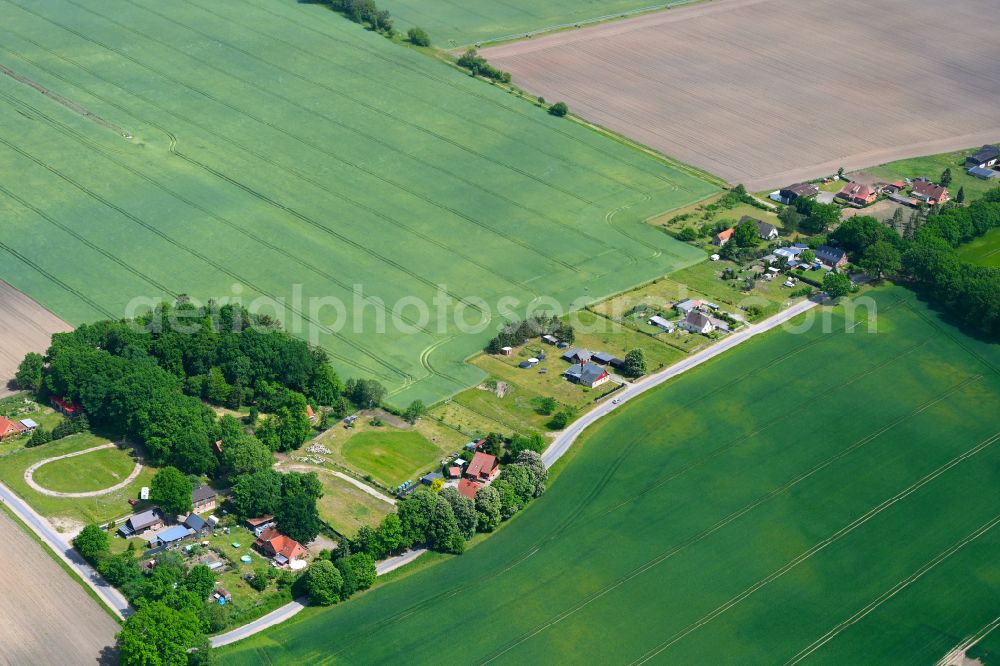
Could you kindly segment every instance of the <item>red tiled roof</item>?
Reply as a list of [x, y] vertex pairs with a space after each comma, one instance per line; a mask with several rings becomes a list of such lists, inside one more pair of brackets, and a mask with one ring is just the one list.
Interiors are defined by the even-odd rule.
[[52, 397], [51, 400], [55, 405], [65, 412], [72, 413], [82, 409], [80, 406], [74, 403], [68, 402], [63, 399], [59, 397]]
[[919, 195], [935, 201], [939, 200], [947, 196], [947, 188], [931, 182], [923, 181], [915, 182], [911, 191], [914, 195]]
[[313, 409], [312, 409], [311, 405], [307, 404], [306, 408], [306, 412], [308, 417], [310, 420], [315, 418], [315, 414]]
[[448, 473], [449, 477], [454, 478], [461, 476], [462, 470], [460, 466], [453, 466], [448, 468]]
[[734, 229], [731, 228], [720, 232], [716, 235], [719, 240], [726, 240], [730, 239], [734, 232]]
[[463, 496], [473, 501], [479, 489], [484, 486], [469, 479], [461, 479], [456, 490]]
[[23, 432], [26, 429], [20, 423], [12, 421], [0, 415], [0, 438]]
[[262, 533], [256, 542], [257, 546], [273, 556], [282, 555], [288, 560], [298, 559], [308, 551], [298, 542], [282, 534], [275, 527], [270, 527]]
[[850, 198], [868, 199], [876, 194], [876, 190], [871, 186], [854, 182], [851, 182], [843, 188], [839, 194], [839, 195]]
[[477, 452], [473, 457], [466, 471], [466, 476], [474, 479], [483, 478], [488, 478], [498, 466], [497, 457], [483, 452]]

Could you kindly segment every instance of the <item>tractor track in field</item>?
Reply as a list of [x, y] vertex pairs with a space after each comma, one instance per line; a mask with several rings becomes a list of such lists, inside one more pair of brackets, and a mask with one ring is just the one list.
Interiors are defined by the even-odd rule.
[[1000, 524], [1000, 514], [985, 523], [926, 562], [914, 572], [894, 585], [855, 614], [838, 624], [828, 632], [798, 653], [787, 662], [785, 666], [791, 666], [801, 662], [841, 633], [869, 615], [887, 601], [891, 599], [963, 548], [987, 533]]
[[[213, 260], [203, 253], [173, 239], [160, 230], [98, 194], [45, 162], [0, 137], [0, 142], [74, 187], [75, 188], [136, 224], [144, 228], [179, 250], [186, 252], [222, 273], [229, 276], [239, 283], [244, 284], [261, 294], [277, 300], [278, 296], [266, 290]], [[380, 365], [397, 373], [404, 378], [409, 374], [387, 363], [371, 352], [358, 347], [359, 352], [373, 359]], [[288, 307], [289, 311], [314, 324], [320, 329], [332, 335], [337, 336], [335, 332], [310, 318], [296, 308]], [[350, 364], [355, 367], [359, 367], [356, 361], [351, 360]]]
[[[432, 206], [457, 216], [495, 235], [505, 241], [517, 244], [527, 251], [537, 254], [573, 272], [579, 272], [578, 268], [570, 263], [547, 254], [526, 241], [506, 235], [503, 231], [439, 202], [433, 200], [397, 182], [377, 174], [359, 164], [350, 162], [324, 149], [319, 148], [315, 143], [302, 138], [277, 125], [249, 112], [245, 109], [231, 104], [205, 91], [152, 67], [121, 51], [29, 10], [26, 10], [49, 22], [109, 51], [117, 54], [135, 64], [196, 93], [239, 114], [268, 127], [311, 149], [321, 152], [330, 158], [369, 175], [427, 203]], [[76, 3], [71, 0], [65, 0], [90, 13], [171, 50], [196, 61], [228, 78], [253, 88], [266, 95], [341, 128], [365, 138], [370, 141], [386, 144], [375, 137], [368, 135], [345, 124], [335, 118], [311, 109], [267, 89], [252, 81], [241, 78], [212, 65], [208, 62], [189, 55], [173, 46]], [[441, 141], [463, 149], [463, 145], [447, 136], [433, 132], [405, 119], [394, 116], [357, 100], [352, 100], [370, 110], [386, 116], [396, 122], [429, 134]], [[494, 163], [512, 170], [529, 179], [536, 180], [542, 184], [565, 193], [569, 192], [534, 176], [523, 170], [506, 164], [465, 146], [466, 151], [486, 161]], [[318, 185], [335, 196], [364, 209], [386, 221], [405, 229], [405, 225], [364, 205], [350, 199], [344, 195], [335, 194], [323, 185]], [[424, 161], [416, 160], [428, 168], [436, 168]], [[594, 202], [581, 198], [582, 202], [596, 206]], [[570, 225], [554, 221], [576, 232]], [[412, 278], [422, 281], [419, 276], [411, 273]], [[391, 261], [383, 257], [383, 261], [395, 265]], [[394, 152], [404, 153], [387, 145]], [[525, 285], [517, 285], [530, 291]], [[239, 51], [246, 52], [234, 47], [229, 47]], [[272, 63], [267, 64], [283, 69]], [[186, 28], [194, 32], [199, 32], [191, 28]]]
[[0, 72], [14, 80], [30, 87], [73, 112], [82, 116], [100, 126], [110, 130], [121, 136], [127, 134], [124, 129], [91, 112], [84, 107], [19, 73], [5, 66], [0, 63]]
[[[525, 205], [515, 199], [485, 187], [481, 184], [410, 153], [403, 151], [375, 136], [349, 126], [316, 111], [296, 104], [301, 109], [314, 115], [319, 115], [329, 122], [393, 152], [406, 156], [422, 166], [442, 173], [476, 189], [491, 195], [515, 207], [599, 244], [603, 244], [602, 240], [548, 214]], [[273, 62], [267, 61], [236, 45], [210, 36], [190, 26], [142, 5], [132, 2], [133, 5], [190, 31], [212, 39], [224, 46], [297, 78], [312, 86], [318, 87], [389, 119], [393, 122], [405, 125], [422, 132], [431, 134], [434, 138], [444, 140], [444, 136], [370, 104], [343, 91], [313, 80]], [[479, 226], [484, 224], [446, 205], [434, 201], [400, 184], [373, 173], [369, 173], [374, 177], [403, 190], [437, 207], [442, 208]], [[594, 169], [586, 169], [597, 175], [610, 179], [618, 185], [645, 195], [648, 200], [649, 195], [624, 182], [613, 179]], [[295, 45], [240, 24], [242, 28], [285, 44], [294, 49], [309, 53]], [[488, 126], [472, 123], [494, 132], [510, 142], [510, 137]], [[485, 154], [475, 153], [482, 159], [494, 164], [503, 165]], [[573, 265], [545, 256], [571, 270], [578, 270]], [[509, 237], [487, 225], [485, 228], [510, 241]], [[431, 103], [424, 102], [444, 114], [451, 113]], [[562, 159], [560, 156], [535, 149], [553, 159]], [[221, 16], [205, 7], [198, 6], [201, 10], [216, 16]], [[538, 253], [537, 249], [528, 243], [525, 248]], [[244, 80], [230, 73], [223, 72], [228, 77]], [[261, 91], [274, 96], [271, 92], [256, 86]], [[353, 70], [349, 70], [356, 75], [361, 75]], [[226, 18], [227, 22], [232, 22], [232, 18]]]
[[[275, 252], [300, 264], [316, 274], [342, 287], [346, 292], [350, 292], [353, 287], [335, 276], [308, 262], [291, 252], [246, 229], [191, 200], [125, 163], [112, 157], [112, 152], [35, 108], [11, 97], [4, 95], [4, 97], [29, 110], [35, 117], [40, 116], [51, 126], [88, 147], [103, 154], [115, 164], [209, 217]], [[0, 45], [0, 49], [6, 50], [11, 53], [70, 85], [81, 89], [124, 113], [131, 113], [129, 110], [39, 65], [16, 51]], [[201, 164], [176, 150], [177, 138], [171, 131], [152, 121], [143, 120], [148, 124], [163, 133], [169, 140], [168, 152], [197, 168], [202, 168]], [[432, 336], [431, 331], [402, 316], [405, 321]], [[367, 301], [374, 307], [387, 314], [384, 303]], [[20, 37], [43, 49], [44, 47], [27, 38]], [[168, 111], [160, 109], [166, 113], [175, 115]], [[67, 60], [71, 64], [77, 64]]]
[[[371, 256], [380, 262], [401, 272], [418, 282], [436, 290], [438, 285], [432, 281], [409, 269], [401, 264], [355, 240], [320, 223], [309, 216], [295, 209], [276, 200], [271, 197], [200, 162], [194, 161], [196, 165], [238, 187], [262, 202], [283, 211], [304, 223], [330, 235], [364, 254]], [[124, 52], [49, 19], [19, 5], [15, 5], [62, 29], [75, 35], [99, 47], [116, 54], [139, 67], [147, 70], [161, 77], [204, 97], [209, 100], [270, 128], [310, 148], [319, 150], [332, 159], [343, 162], [341, 158], [327, 151], [318, 149], [314, 144], [291, 133], [287, 130], [280, 126], [265, 120], [227, 102], [203, 90], [199, 89], [143, 63]], [[371, 212], [381, 219], [400, 228], [406, 229], [405, 225], [384, 214], [378, 213], [366, 206], [354, 201], [343, 195], [338, 195], [324, 186], [321, 186], [333, 196]], [[299, 106], [292, 102], [251, 83], [217, 70], [228, 77], [259, 89], [269, 95], [292, 105]], [[339, 122], [302, 107], [306, 111], [333, 123]], [[234, 143], [213, 131], [203, 128], [207, 132], [226, 142]], [[462, 301], [462, 297], [446, 289], [446, 293], [457, 301]], [[556, 263], [564, 263], [536, 250], [531, 249]], [[217, 69], [206, 63], [206, 68]], [[38, 43], [18, 35], [27, 41]], [[83, 8], [90, 13], [96, 13], [89, 9]], [[129, 29], [137, 34], [142, 35], [142, 33]], [[512, 239], [505, 238], [511, 242], [516, 242]], [[516, 241], [521, 244], [525, 241]], [[153, 41], [158, 40], [148, 38]], [[270, 160], [262, 157], [261, 159]]]
[[698, 629], [708, 624], [724, 613], [807, 560], [880, 514], [911, 495], [949, 471], [989, 447], [1000, 439], [999, 432], [949, 461], [874, 507], [821, 541], [744, 590], [643, 655], [630, 663], [630, 666], [638, 666], [647, 662]]
[[[197, 5], [189, 0], [184, 0], [190, 5], [194, 5], [206, 13], [211, 14], [228, 23], [235, 23], [245, 30], [249, 31], [266, 38], [283, 44], [308, 56], [310, 60], [325, 57], [316, 52], [306, 49], [301, 46], [266, 33], [214, 11], [205, 6]], [[333, 93], [346, 98], [356, 103], [395, 120], [396, 117], [380, 109], [373, 107], [354, 97], [342, 90], [336, 89], [295, 74], [299, 78], [326, 89]], [[643, 191], [627, 181], [616, 178], [611, 175], [581, 164], [582, 169], [625, 188], [639, 193]], [[513, 137], [490, 125], [479, 122], [474, 118], [461, 116], [462, 121], [491, 133], [507, 141], [514, 141]], [[438, 111], [444, 116], [456, 116], [452, 111], [435, 103], [435, 101], [421, 98], [421, 102]], [[359, 77], [364, 77], [368, 75], [361, 72], [344, 63], [338, 63], [337, 67]], [[534, 150], [548, 157], [555, 159], [562, 159], [561, 155], [548, 152], [536, 146], [532, 146]], [[534, 124], [543, 125], [535, 118], [506, 107], [501, 106], [497, 108], [503, 108], [520, 116], [532, 120]], [[179, 25], [184, 25], [144, 6], [133, 3], [152, 13], [156, 14]], [[443, 84], [447, 84], [454, 89], [459, 90], [463, 89], [451, 86], [449, 81], [435, 77], [427, 76], [432, 80]], [[649, 174], [655, 178], [672, 184], [674, 182], [654, 174]], [[559, 131], [560, 133], [579, 142], [572, 134]], [[374, 53], [358, 45], [359, 50]], [[227, 43], [233, 49], [242, 50]], [[258, 7], [259, 10], [266, 12], [264, 8]], [[384, 58], [379, 58], [386, 62], [391, 62]], [[396, 64], [398, 61], [390, 61]], [[277, 67], [273, 63], [267, 63]], [[547, 129], [551, 128], [546, 124]]]
[[[392, 65], [399, 69], [404, 69], [421, 78], [429, 80], [452, 89], [466, 96], [475, 98], [477, 102], [497, 108], [521, 117], [538, 126], [542, 125], [568, 139], [585, 147], [606, 159], [607, 155], [583, 140], [575, 134], [547, 124], [530, 111], [524, 111], [502, 104], [491, 96], [477, 92], [470, 88], [456, 84], [454, 80], [435, 75], [406, 63], [386, 57], [383, 53], [356, 42], [351, 47], [364, 52], [370, 57]], [[317, 29], [313, 24], [297, 21], [252, 2], [246, 2], [259, 11], [273, 16], [307, 31], [313, 32], [326, 39], [335, 39], [342, 37], [338, 34], [327, 33]], [[677, 183], [672, 179], [657, 173], [649, 172], [650, 177], [678, 188]], [[687, 165], [676, 165], [659, 153], [655, 153], [661, 163], [669, 165], [671, 169], [681, 170]], [[621, 181], [612, 179], [613, 183], [625, 184]], [[615, 160], [620, 164], [629, 164], [622, 160]]]
[[44, 269], [33, 261], [2, 241], [0, 239], [0, 249], [5, 250], [9, 254], [22, 262], [64, 290], [77, 298], [82, 302], [86, 303], [97, 312], [105, 316], [106, 319], [113, 320], [118, 319], [114, 314], [100, 305], [78, 290], [72, 287]]
[[[982, 377], [973, 375], [920, 405], [909, 413], [898, 418], [845, 448], [796, 477], [775, 488], [726, 516], [709, 527], [681, 542], [673, 545], [660, 554], [637, 567], [620, 579], [593, 593], [570, 608], [558, 614], [545, 623], [524, 634], [482, 663], [489, 662], [552, 626], [561, 622], [606, 594], [639, 575], [649, 570], [686, 549], [702, 541], [772, 499], [796, 486], [831, 464], [861, 448], [898, 425], [936, 405]], [[539, 543], [535, 549], [543, 545], [544, 541]]]

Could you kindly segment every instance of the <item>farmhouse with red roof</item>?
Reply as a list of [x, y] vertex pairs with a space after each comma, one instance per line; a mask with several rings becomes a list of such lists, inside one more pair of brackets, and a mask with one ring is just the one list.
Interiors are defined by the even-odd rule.
[[498, 475], [500, 470], [498, 460], [495, 456], [482, 452], [477, 452], [470, 463], [465, 473], [466, 478], [483, 483], [489, 483]]
[[288, 564], [296, 560], [303, 559], [308, 553], [307, 549], [298, 542], [282, 534], [274, 527], [269, 527], [257, 538], [255, 545], [260, 551], [271, 557], [280, 565]]

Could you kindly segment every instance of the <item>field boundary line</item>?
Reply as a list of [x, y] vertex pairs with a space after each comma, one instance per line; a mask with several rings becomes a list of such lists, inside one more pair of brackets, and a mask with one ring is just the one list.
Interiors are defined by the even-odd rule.
[[585, 19], [576, 22], [547, 26], [533, 30], [485, 39], [452, 47], [457, 50], [467, 48], [474, 45], [477, 49], [541, 36], [569, 29], [583, 29], [598, 24], [625, 20], [644, 14], [654, 13], [701, 2], [705, 2], [710, 0], [676, 0], [676, 1], [643, 7]]
[[908, 587], [914, 582], [959, 551], [965, 546], [988, 532], [1000, 522], [999, 514], [959, 541], [953, 544], [917, 569], [914, 573], [899, 581], [855, 614], [838, 624], [828, 632], [787, 661], [786, 666], [799, 663], [845, 630], [876, 610], [884, 603]]
[[997, 433], [928, 474], [893, 496], [880, 503], [818, 543], [801, 553], [786, 564], [760, 580], [656, 647], [630, 663], [630, 666], [637, 666], [645, 663], [698, 629], [708, 624], [727, 611], [820, 552], [891, 507], [905, 499], [963, 462], [973, 457], [1000, 439], [1000, 433]]

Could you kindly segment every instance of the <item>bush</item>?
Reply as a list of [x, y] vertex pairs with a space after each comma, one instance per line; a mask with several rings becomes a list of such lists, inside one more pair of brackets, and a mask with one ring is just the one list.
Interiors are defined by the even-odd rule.
[[411, 27], [407, 32], [408, 41], [417, 46], [428, 47], [432, 44], [431, 43], [428, 33], [423, 28], [417, 27]]
[[569, 111], [568, 106], [564, 102], [560, 101], [561, 102], [557, 102], [550, 107], [548, 111], [551, 115], [558, 117], [565, 117]]

